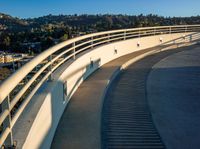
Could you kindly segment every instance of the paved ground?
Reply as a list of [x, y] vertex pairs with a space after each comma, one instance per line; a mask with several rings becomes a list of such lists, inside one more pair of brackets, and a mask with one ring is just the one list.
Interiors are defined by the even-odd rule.
[[81, 85], [73, 96], [68, 105], [59, 123], [58, 128], [54, 137], [51, 148], [54, 149], [65, 149], [63, 148], [72, 149], [101, 149], [101, 113], [103, 101], [102, 98], [105, 89], [109, 80], [114, 72], [123, 64], [129, 60], [137, 56], [152, 50], [156, 50], [153, 47], [152, 49], [148, 49], [124, 56], [106, 64], [98, 70], [85, 81]]
[[164, 59], [155, 65], [148, 78], [147, 93], [150, 106], [154, 121], [159, 132], [165, 144], [168, 149], [200, 149], [200, 47], [187, 51], [181, 52], [170, 56]]
[[139, 148], [145, 149], [165, 148], [164, 144], [154, 125], [149, 108], [146, 91], [146, 82], [148, 75], [151, 70], [153, 65], [157, 63], [161, 60], [168, 56], [178, 52], [190, 49], [191, 48], [183, 48], [166, 51], [153, 55], [147, 57], [133, 64], [118, 77], [118, 79], [113, 82], [105, 99], [103, 112], [102, 131], [103, 148], [116, 149], [126, 149]]
[[[168, 121], [170, 117], [174, 118], [170, 120], [175, 120], [177, 118], [173, 116], [173, 112], [176, 112], [176, 105], [181, 101], [174, 102], [177, 104], [172, 106], [173, 103], [176, 98], [167, 105], [162, 99], [165, 99], [164, 96], [156, 96], [153, 87], [159, 91], [163, 91], [164, 86], [168, 83], [167, 81], [160, 83], [157, 80], [157, 75], [152, 74], [148, 77], [149, 73], [154, 65], [163, 59], [175, 53], [191, 49], [196, 46], [187, 48], [183, 48], [167, 51], [150, 56], [139, 61], [132, 65], [121, 75], [117, 79], [111, 86], [104, 103], [103, 109], [102, 126], [101, 123], [101, 111], [103, 102], [102, 97], [108, 81], [111, 77], [113, 72], [119, 68], [122, 64], [136, 56], [151, 50], [151, 49], [134, 53], [115, 60], [105, 65], [97, 71], [91, 76], [81, 85], [72, 98], [62, 117], [55, 135], [51, 148], [84, 149], [100, 149], [102, 144], [102, 148], [121, 148], [121, 149], [138, 147], [139, 148], [159, 148], [170, 147], [166, 141], [170, 140], [175, 142], [177, 138], [169, 133], [164, 136], [165, 132], [160, 130], [164, 128], [168, 131], [172, 132], [172, 130], [176, 131], [178, 125], [171, 130], [171, 121], [169, 125], [165, 125]], [[190, 110], [190, 114], [188, 114], [187, 107], [183, 108], [184, 113], [175, 114], [174, 116], [180, 116], [183, 118], [187, 113], [190, 117], [195, 111], [197, 114], [193, 120], [196, 121], [199, 114], [198, 109], [200, 102], [197, 102], [197, 95], [194, 95], [196, 90], [194, 85], [194, 90], [190, 91], [192, 96], [192, 101], [195, 100], [194, 107], [189, 108]], [[153, 85], [155, 84], [148, 79], [148, 91], [146, 88], [146, 82], [147, 78], [157, 83], [157, 87]], [[160, 122], [163, 115], [167, 118], [164, 124]], [[195, 124], [195, 130], [198, 126], [192, 121], [188, 124]], [[167, 107], [171, 105], [173, 111], [172, 113], [170, 107], [168, 112]], [[171, 93], [164, 92], [166, 96]], [[163, 72], [160, 77], [160, 81], [162, 79]], [[162, 106], [165, 106], [164, 110], [162, 112]], [[186, 139], [181, 141], [186, 141], [187, 137], [182, 137]], [[196, 61], [191, 60], [191, 64]], [[188, 105], [188, 101], [186, 103], [182, 105]], [[193, 86], [184, 85], [188, 87], [188, 88]], [[195, 80], [197, 79], [197, 75], [193, 75], [196, 76]], [[178, 77], [173, 82], [180, 78]], [[186, 74], [184, 81], [187, 77]], [[172, 123], [175, 124], [176, 120]], [[170, 148], [176, 147], [175, 145]], [[182, 107], [177, 106], [181, 109]], [[158, 128], [159, 134], [157, 131]]]

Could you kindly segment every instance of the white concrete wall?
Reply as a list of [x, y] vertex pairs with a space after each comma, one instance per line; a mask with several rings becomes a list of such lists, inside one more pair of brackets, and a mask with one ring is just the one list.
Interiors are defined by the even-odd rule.
[[[162, 38], [164, 43], [173, 40], [183, 36], [183, 34], [179, 34], [165, 35], [161, 35], [149, 37], [144, 37], [139, 39], [133, 39], [122, 41], [101, 46], [89, 51], [85, 54], [78, 58], [64, 71], [55, 84], [48, 93], [40, 109], [28, 135], [24, 144], [23, 149], [34, 149], [39, 148], [46, 149], [50, 148], [51, 143], [56, 129], [61, 116], [68, 102], [68, 101], [81, 83], [85, 79], [93, 72], [106, 63], [121, 56], [140, 50], [156, 46], [160, 44], [160, 38]], [[63, 82], [68, 82], [66, 83], [67, 89], [67, 96], [64, 102], [65, 96], [63, 92]], [[93, 68], [90, 67], [90, 61], [93, 60], [94, 64]], [[136, 47], [138, 42], [140, 42], [140, 47]], [[117, 50], [117, 54], [114, 53], [115, 49]]]

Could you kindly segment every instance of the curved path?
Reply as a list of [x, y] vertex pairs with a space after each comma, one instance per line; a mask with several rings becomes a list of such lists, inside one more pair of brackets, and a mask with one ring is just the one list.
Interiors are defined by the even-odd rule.
[[163, 143], [153, 123], [150, 110], [148, 105], [146, 93], [146, 79], [153, 65], [160, 61], [162, 59], [172, 54], [193, 48], [194, 47], [186, 47], [163, 52], [150, 56], [149, 56], [139, 61], [132, 65], [113, 82], [106, 97], [103, 108], [102, 121], [101, 120], [101, 115], [103, 100], [102, 98], [109, 81], [112, 77], [113, 73], [124, 63], [131, 59], [147, 52], [155, 50], [155, 48], [145, 50], [127, 55], [117, 59], [103, 66], [85, 81], [83, 83], [76, 92], [70, 101], [62, 117], [52, 143], [51, 148], [86, 149], [115, 148], [119, 148], [123, 149], [128, 148], [164, 148]]
[[131, 65], [113, 82], [105, 99], [103, 112], [102, 131], [103, 148], [116, 149], [133, 149], [131, 148], [145, 149], [165, 148], [172, 149], [198, 149], [200, 145], [199, 139], [200, 137], [200, 122], [199, 118], [200, 114], [200, 99], [199, 101], [200, 93], [200, 48], [192, 45], [191, 47], [162, 52], [154, 55], [149, 56]]
[[63, 148], [72, 149], [101, 149], [101, 114], [105, 89], [107, 87], [108, 83], [112, 77], [113, 73], [117, 71], [124, 63], [131, 59], [147, 52], [155, 50], [157, 48], [152, 48], [133, 53], [119, 58], [108, 63], [103, 66], [98, 70], [91, 75], [88, 79], [83, 82], [73, 96], [65, 110], [62, 116], [55, 134], [51, 147], [53, 149], [65, 149]]
[[200, 47], [186, 51], [180, 52], [176, 54], [170, 56], [164, 59], [155, 65], [148, 78], [147, 85], [147, 93], [150, 106], [155, 123], [158, 130], [165, 144], [168, 149], [200, 149]]

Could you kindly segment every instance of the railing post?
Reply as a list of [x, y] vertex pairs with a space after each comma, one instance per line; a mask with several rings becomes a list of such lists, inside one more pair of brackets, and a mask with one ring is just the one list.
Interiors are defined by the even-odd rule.
[[73, 57], [74, 61], [76, 58], [75, 51], [76, 53], [75, 45], [76, 47], [75, 41], [73, 44]]
[[108, 34], [108, 43], [110, 43], [110, 34]]
[[169, 34], [173, 33], [172, 32], [172, 28], [170, 26], [169, 28]]
[[124, 31], [124, 40], [126, 40], [126, 31]]
[[91, 47], [93, 50], [93, 43], [94, 37], [92, 35], [91, 40]]
[[138, 37], [140, 38], [141, 35], [140, 30], [139, 28], [139, 32]]
[[187, 26], [185, 26], [185, 34], [187, 31]]
[[53, 69], [52, 64], [52, 55], [50, 55], [49, 58], [50, 65], [49, 68], [50, 76], [49, 77], [49, 81], [52, 81], [52, 67]]
[[[9, 147], [13, 146], [13, 139], [11, 127], [11, 113], [9, 112], [9, 114], [6, 118], [3, 123], [3, 129], [6, 129], [8, 127], [10, 130], [10, 132], [6, 139], [4, 143], [5, 147]], [[10, 107], [10, 99], [9, 94], [6, 99], [3, 101], [2, 106], [2, 111], [8, 110], [10, 111], [11, 110]]]
[[140, 48], [140, 35], [141, 37], [140, 32], [140, 28], [139, 31], [138, 35], [139, 41], [137, 43], [137, 47]]
[[154, 37], [156, 34], [156, 28], [154, 28]]

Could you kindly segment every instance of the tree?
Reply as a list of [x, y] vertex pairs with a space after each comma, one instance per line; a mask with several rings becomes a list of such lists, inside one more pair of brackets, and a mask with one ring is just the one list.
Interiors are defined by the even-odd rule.
[[7, 35], [3, 35], [0, 40], [0, 50], [2, 48], [4, 51], [9, 49], [10, 48], [11, 40], [9, 36]]
[[68, 34], [64, 34], [60, 39], [62, 41], [64, 41], [68, 39]]
[[10, 43], [11, 41], [9, 36], [5, 37], [7, 38], [4, 38], [3, 44], [7, 47], [11, 46], [10, 45]]
[[54, 45], [54, 43], [53, 38], [49, 36], [49, 37], [46, 38], [41, 42], [42, 50], [45, 50], [50, 47]]

